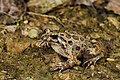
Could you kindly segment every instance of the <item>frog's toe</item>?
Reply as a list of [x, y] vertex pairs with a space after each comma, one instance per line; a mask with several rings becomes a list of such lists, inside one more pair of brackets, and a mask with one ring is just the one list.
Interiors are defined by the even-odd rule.
[[62, 71], [62, 70], [66, 69], [66, 63], [65, 62], [61, 62], [56, 65], [51, 67], [50, 66], [50, 71], [54, 71], [58, 70]]
[[55, 71], [59, 69], [57, 66], [53, 66], [48, 69], [51, 71]]
[[83, 63], [82, 66], [87, 65], [86, 68], [86, 69], [91, 65], [93, 65], [91, 64], [95, 65], [97, 61], [101, 58], [100, 56], [96, 56], [96, 57], [88, 60]]

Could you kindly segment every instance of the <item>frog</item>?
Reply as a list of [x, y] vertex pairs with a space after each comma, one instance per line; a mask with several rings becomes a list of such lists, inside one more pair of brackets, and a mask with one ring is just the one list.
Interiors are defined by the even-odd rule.
[[[36, 46], [41, 48], [43, 47], [45, 48], [50, 47], [57, 53], [61, 56], [65, 58], [67, 58], [67, 60], [65, 61], [58, 62], [55, 66], [51, 67], [50, 66], [50, 71], [54, 71], [58, 70], [62, 71], [66, 69], [74, 67], [76, 65], [81, 65], [79, 64], [85, 65], [87, 64], [86, 68], [87, 67], [88, 67], [93, 64], [94, 65], [95, 65], [97, 61], [101, 59], [104, 55], [102, 49], [99, 47], [101, 47], [98, 43], [97, 45], [97, 41], [93, 39], [92, 41], [89, 37], [86, 37], [81, 34], [78, 34], [78, 33], [74, 31], [70, 31], [64, 30], [66, 31], [53, 30], [53, 31], [49, 29], [46, 29], [43, 34], [42, 34], [40, 38], [35, 44]], [[80, 58], [84, 60], [82, 60], [78, 59]]]
[[7, 15], [14, 19], [18, 19], [22, 20], [24, 15], [25, 14], [27, 9], [27, 5], [25, 1], [23, 0], [0, 0], [0, 13], [3, 14]]

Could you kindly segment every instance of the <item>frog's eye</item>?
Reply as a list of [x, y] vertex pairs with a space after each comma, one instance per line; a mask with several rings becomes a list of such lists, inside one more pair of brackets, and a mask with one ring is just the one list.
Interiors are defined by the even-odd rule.
[[51, 35], [49, 36], [53, 39], [58, 39], [58, 35]]

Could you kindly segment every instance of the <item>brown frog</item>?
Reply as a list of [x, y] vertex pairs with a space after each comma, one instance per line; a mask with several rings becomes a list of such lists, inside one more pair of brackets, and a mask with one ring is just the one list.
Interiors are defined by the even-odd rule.
[[49, 46], [56, 52], [60, 55], [68, 59], [66, 60], [68, 61], [63, 62], [59, 62], [56, 66], [50, 68], [51, 71], [54, 71], [60, 69], [58, 70], [63, 70], [69, 68], [70, 68], [76, 65], [80, 65], [81, 63], [81, 61], [77, 58], [82, 58], [83, 60], [83, 65], [86, 64], [88, 65], [86, 66], [90, 66], [91, 64], [95, 64], [97, 60], [98, 61], [102, 56], [103, 58], [103, 54], [101, 49], [100, 49], [98, 44], [96, 44], [95, 40], [90, 40], [89, 38], [85, 38], [85, 37], [81, 35], [76, 33], [77, 32], [70, 32], [66, 31], [62, 32], [56, 31], [50, 31], [48, 28], [44, 34], [43, 33], [40, 39], [36, 44], [38, 47], [42, 47], [45, 46], [45, 47]]
[[0, 13], [5, 14], [13, 18], [14, 19], [23, 19], [23, 15], [25, 14], [26, 10], [27, 6], [26, 8], [26, 2], [25, 4], [24, 0], [0, 0]]

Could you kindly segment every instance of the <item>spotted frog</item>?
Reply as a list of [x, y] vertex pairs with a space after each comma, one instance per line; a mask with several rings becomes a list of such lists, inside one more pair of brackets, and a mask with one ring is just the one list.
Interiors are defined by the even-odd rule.
[[[51, 71], [59, 70], [63, 70], [69, 68], [70, 68], [76, 65], [80, 65], [81, 63], [82, 62], [83, 62], [83, 65], [87, 64], [87, 66], [90, 66], [91, 64], [95, 64], [99, 59], [103, 57], [103, 55], [102, 50], [101, 50], [99, 45], [97, 44], [95, 40], [90, 40], [90, 38], [87, 38], [75, 32], [70, 32], [66, 31], [62, 32], [58, 31], [50, 31], [48, 28], [45, 33], [41, 36], [39, 41], [35, 43], [38, 47], [42, 47], [44, 46], [46, 47], [50, 46], [55, 52], [64, 57], [68, 59], [67, 60], [63, 62], [60, 62], [53, 67], [50, 68]], [[79, 59], [80, 57], [81, 59]], [[81, 60], [82, 59], [83, 59], [82, 61]]]

